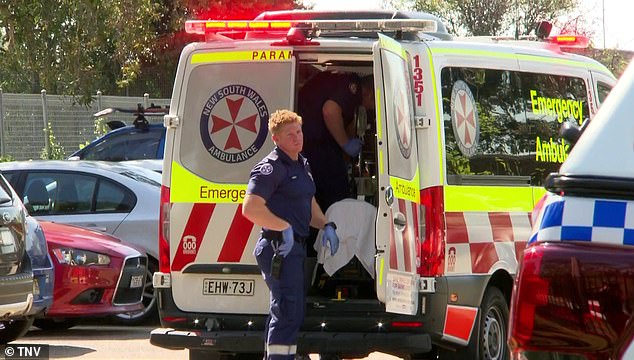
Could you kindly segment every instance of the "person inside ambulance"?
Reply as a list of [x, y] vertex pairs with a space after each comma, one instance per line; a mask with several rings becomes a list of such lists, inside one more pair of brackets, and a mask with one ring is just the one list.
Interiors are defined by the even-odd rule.
[[336, 253], [339, 243], [334, 222], [327, 222], [325, 216], [314, 197], [315, 187], [307, 160], [300, 154], [303, 145], [302, 118], [292, 111], [286, 110], [278, 110], [271, 115], [268, 126], [276, 148], [255, 166], [251, 172], [246, 194], [243, 203], [242, 214], [253, 223], [262, 227], [261, 236], [254, 249], [256, 260], [270, 292], [270, 310], [265, 329], [267, 359], [294, 359], [298, 332], [303, 322], [305, 304], [304, 281], [304, 261], [306, 257], [306, 246], [305, 241], [309, 233], [309, 226], [324, 230], [323, 243], [329, 246], [332, 254]]
[[314, 177], [316, 188], [316, 199], [321, 208], [325, 211], [334, 203], [340, 200], [351, 197], [350, 185], [346, 155], [355, 159], [362, 150], [363, 142], [356, 135], [356, 111], [374, 110], [374, 86], [372, 74], [360, 78], [357, 74], [339, 73], [325, 71], [316, 75], [307, 82], [300, 90], [298, 96], [298, 113], [304, 120], [303, 130], [304, 134], [304, 154], [310, 162]]

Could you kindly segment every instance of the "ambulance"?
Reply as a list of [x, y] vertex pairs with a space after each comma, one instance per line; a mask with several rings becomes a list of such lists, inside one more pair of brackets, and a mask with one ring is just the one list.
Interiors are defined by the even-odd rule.
[[252, 253], [261, 229], [240, 215], [251, 168], [274, 148], [267, 127], [269, 115], [278, 109], [296, 110], [301, 87], [316, 74], [324, 71], [374, 76], [375, 111], [357, 110], [357, 132], [365, 141], [363, 152], [350, 168], [351, 184], [356, 184], [356, 201], [372, 205], [370, 236], [354, 239], [362, 249], [330, 277], [317, 270], [319, 258], [306, 259], [306, 318], [298, 340], [298, 354], [318, 353], [333, 358], [358, 358], [377, 351], [405, 358], [476, 359], [508, 359], [507, 330], [510, 298], [518, 260], [531, 232], [530, 211], [544, 193], [542, 181], [566, 159], [571, 146], [558, 136], [562, 124], [581, 125], [592, 117], [616, 81], [607, 68], [588, 58], [568, 53], [562, 49], [588, 44], [584, 37], [543, 35], [533, 40], [512, 40], [500, 38], [452, 38], [438, 18], [422, 13], [285, 11], [268, 12], [251, 21], [188, 21], [186, 31], [201, 36], [201, 41], [186, 46], [181, 54], [169, 113], [163, 120], [167, 129], [162, 182], [159, 237], [160, 269], [153, 275], [162, 327], [151, 331], [151, 344], [170, 349], [189, 349], [190, 359], [257, 359], [264, 353], [263, 328], [268, 312], [269, 294]]

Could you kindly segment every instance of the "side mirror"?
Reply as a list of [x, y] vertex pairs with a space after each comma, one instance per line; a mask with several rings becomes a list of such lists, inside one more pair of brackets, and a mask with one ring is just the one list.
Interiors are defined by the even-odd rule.
[[577, 142], [587, 126], [590, 120], [587, 120], [579, 127], [572, 123], [568, 121], [564, 122], [561, 127], [559, 132], [560, 136], [572, 145], [573, 145]]

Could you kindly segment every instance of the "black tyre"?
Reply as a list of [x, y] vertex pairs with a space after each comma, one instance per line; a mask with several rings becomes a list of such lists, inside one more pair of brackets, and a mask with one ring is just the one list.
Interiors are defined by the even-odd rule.
[[74, 327], [78, 322], [74, 319], [60, 319], [47, 318], [43, 319], [36, 319], [33, 324], [34, 326], [43, 330], [52, 331], [57, 331], [66, 330]]
[[470, 342], [467, 347], [453, 351], [441, 348], [438, 349], [438, 359], [447, 360], [473, 359], [478, 360], [507, 360], [510, 358], [509, 349], [506, 341], [508, 332], [509, 306], [502, 292], [497, 287], [488, 287], [485, 293], [479, 311], [479, 318], [476, 323], [476, 329], [472, 334]]
[[259, 360], [263, 359], [263, 354], [248, 353], [242, 354], [223, 354], [216, 352], [200, 350], [189, 349], [189, 360]]
[[509, 307], [503, 294], [497, 287], [491, 287], [486, 290], [480, 309], [481, 313], [479, 332], [479, 359], [484, 360], [505, 360], [510, 358], [509, 349], [507, 343], [509, 312]]
[[10, 320], [0, 321], [0, 345], [6, 344], [9, 342], [14, 341], [20, 338], [26, 334], [33, 323], [34, 319], [32, 316], [16, 320]]
[[136, 325], [158, 320], [158, 312], [156, 296], [152, 283], [153, 275], [154, 272], [158, 271], [158, 262], [152, 258], [148, 258], [148, 267], [146, 273], [146, 280], [144, 289], [142, 302], [144, 306], [141, 310], [133, 312], [121, 313], [114, 316], [114, 320], [120, 324], [129, 325]]

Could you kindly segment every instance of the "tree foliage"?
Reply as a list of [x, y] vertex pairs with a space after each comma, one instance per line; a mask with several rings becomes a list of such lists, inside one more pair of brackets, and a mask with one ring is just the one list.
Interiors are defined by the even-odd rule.
[[553, 20], [559, 16], [577, 7], [577, 0], [414, 0], [414, 10], [429, 12], [438, 16], [444, 21], [451, 33], [458, 35], [487, 35], [491, 36], [502, 35], [529, 35], [537, 22], [541, 20]]
[[84, 102], [90, 101], [90, 94], [98, 89], [111, 94], [117, 86], [123, 86], [128, 82], [133, 81], [138, 74], [141, 57], [150, 50], [149, 43], [153, 36], [150, 22], [158, 16], [158, 7], [150, 0], [4, 0], [0, 4], [0, 85], [7, 92], [39, 92], [43, 87], [51, 94], [67, 94], [77, 96]]
[[263, 10], [286, 9], [297, 7], [293, 0], [244, 0], [238, 1], [206, 0], [0, 0], [0, 87], [6, 92], [38, 93], [45, 88], [49, 94], [63, 94], [75, 96], [82, 104], [92, 101], [91, 95], [100, 90], [105, 94], [112, 94], [123, 88], [137, 85], [153, 87], [157, 81], [172, 81], [180, 52], [183, 46], [193, 39], [182, 32], [185, 20], [196, 18], [252, 18]]

